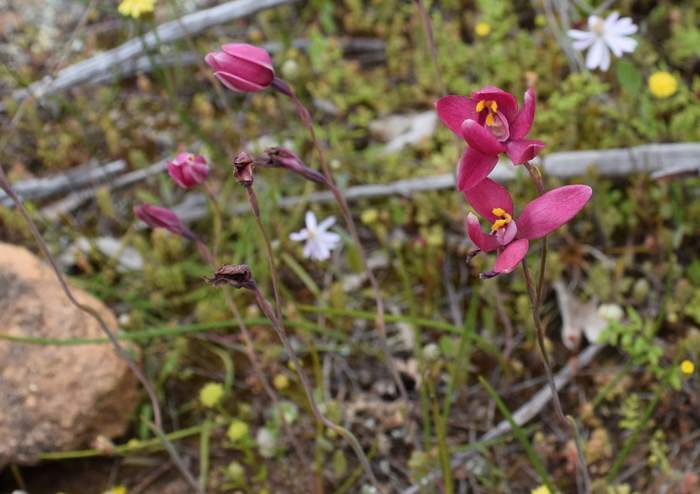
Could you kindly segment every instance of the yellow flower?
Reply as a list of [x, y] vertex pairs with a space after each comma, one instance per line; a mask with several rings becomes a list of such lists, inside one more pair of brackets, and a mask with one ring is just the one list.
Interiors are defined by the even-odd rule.
[[542, 485], [531, 491], [531, 494], [551, 494], [551, 492], [547, 486], [543, 485]]
[[677, 91], [678, 83], [675, 77], [671, 73], [663, 71], [658, 71], [651, 75], [648, 81], [648, 86], [651, 93], [658, 98], [666, 98], [672, 96]]
[[489, 23], [481, 21], [483, 22], [478, 22], [475, 27], [475, 31], [478, 36], [481, 37], [486, 37], [491, 31], [491, 27]]
[[683, 360], [680, 365], [681, 372], [685, 375], [688, 376], [694, 373], [695, 367], [694, 363], [692, 361], [688, 360]]
[[155, 0], [123, 0], [118, 7], [118, 11], [121, 15], [129, 17], [138, 18], [143, 14], [148, 14], [154, 12]]
[[199, 397], [200, 401], [205, 407], [209, 408], [213, 407], [218, 404], [221, 400], [224, 394], [224, 390], [222, 385], [218, 383], [211, 382], [206, 384], [200, 391]]
[[275, 375], [273, 379], [273, 384], [275, 388], [279, 390], [283, 390], [289, 387], [289, 378], [284, 374], [279, 374]]
[[232, 421], [227, 431], [227, 436], [231, 441], [235, 443], [248, 436], [249, 432], [249, 428], [247, 424], [241, 420], [237, 419]]
[[115, 486], [110, 489], [104, 492], [103, 494], [127, 494], [127, 488], [124, 486]]

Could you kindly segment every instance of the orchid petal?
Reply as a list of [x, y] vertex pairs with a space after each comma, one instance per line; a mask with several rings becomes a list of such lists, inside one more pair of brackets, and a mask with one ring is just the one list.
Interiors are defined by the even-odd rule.
[[496, 165], [498, 161], [498, 156], [484, 154], [473, 148], [468, 148], [462, 156], [460, 160], [457, 181], [457, 189], [463, 192], [468, 190], [480, 183], [484, 179], [486, 178]]
[[523, 106], [514, 119], [510, 126], [510, 139], [523, 139], [528, 133], [534, 119], [536, 104], [536, 96], [533, 88], [529, 88], [525, 93]]
[[469, 213], [466, 220], [467, 232], [470, 239], [482, 252], [490, 252], [497, 249], [500, 245], [496, 238], [483, 232], [478, 218], [473, 213]]
[[585, 206], [592, 194], [592, 189], [585, 185], [567, 185], [549, 191], [526, 205], [517, 221], [518, 225], [517, 239], [535, 239], [545, 236], [569, 221]]
[[515, 221], [512, 221], [507, 224], [505, 228], [501, 228], [495, 232], [495, 236], [498, 241], [500, 245], [507, 245], [513, 241], [516, 236], [518, 229]]
[[461, 126], [464, 121], [469, 118], [474, 119], [478, 118], [475, 109], [475, 103], [466, 96], [461, 96], [449, 95], [439, 99], [435, 104], [437, 113], [440, 120], [458, 136], [462, 138]]
[[490, 155], [496, 155], [505, 151], [504, 145], [496, 139], [496, 138], [488, 129], [472, 119], [466, 119], [461, 126], [462, 135], [469, 145], [482, 153]]
[[496, 273], [509, 273], [513, 271], [528, 252], [529, 246], [529, 241], [525, 239], [521, 239], [510, 243], [498, 254], [493, 270]]
[[519, 140], [511, 140], [506, 145], [506, 152], [508, 156], [514, 164], [523, 164], [528, 162], [538, 155], [540, 151], [544, 148], [544, 142], [537, 140], [521, 139]]
[[497, 87], [491, 86], [487, 86], [471, 94], [471, 99], [476, 103], [483, 100], [491, 100], [496, 102], [498, 106], [498, 111], [504, 114], [509, 123], [517, 114], [517, 102], [515, 97], [511, 94]]
[[219, 72], [214, 73], [215, 77], [228, 88], [234, 91], [241, 92], [258, 92], [264, 90], [266, 87], [254, 83], [238, 77], [232, 74], [225, 72]]
[[492, 212], [494, 208], [501, 208], [509, 214], [513, 215], [513, 202], [508, 190], [503, 186], [490, 178], [485, 178], [479, 184], [472, 188], [463, 192], [466, 200], [476, 211], [480, 215], [492, 222], [498, 219]]

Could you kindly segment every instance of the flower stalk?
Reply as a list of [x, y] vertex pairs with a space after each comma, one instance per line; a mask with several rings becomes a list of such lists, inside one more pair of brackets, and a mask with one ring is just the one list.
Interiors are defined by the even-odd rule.
[[227, 284], [239, 288], [247, 289], [253, 292], [257, 304], [263, 313], [270, 321], [291, 362], [303, 388], [313, 415], [321, 423], [338, 434], [346, 440], [354, 451], [371, 483], [380, 492], [385, 492], [383, 488], [374, 475], [369, 461], [356, 437], [347, 429], [327, 418], [320, 410], [313, 395], [313, 388], [307, 379], [300, 360], [295, 351], [280, 320], [270, 304], [259, 289], [248, 266], [244, 265], [229, 266], [219, 268], [209, 282], [215, 285]]
[[409, 401], [408, 393], [393, 360], [387, 339], [384, 302], [379, 284], [368, 262], [366, 252], [359, 237], [358, 231], [349, 209], [346, 198], [337, 186], [327, 162], [325, 158], [325, 154], [317, 137], [312, 119], [308, 110], [290, 86], [280, 78], [274, 77], [272, 87], [290, 98], [296, 108], [301, 121], [306, 128], [318, 156], [321, 169], [325, 178], [325, 184], [331, 192], [338, 206], [355, 245], [359, 252], [367, 278], [370, 283], [375, 301], [377, 316], [377, 327], [383, 352], [385, 356], [386, 362], [402, 400], [407, 405]]

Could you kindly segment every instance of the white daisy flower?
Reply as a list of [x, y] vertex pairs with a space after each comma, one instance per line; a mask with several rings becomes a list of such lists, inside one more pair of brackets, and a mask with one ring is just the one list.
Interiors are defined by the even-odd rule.
[[593, 70], [599, 67], [603, 71], [607, 71], [610, 65], [610, 50], [619, 58], [626, 52], [634, 52], [638, 42], [629, 36], [637, 32], [638, 28], [629, 17], [620, 18], [618, 12], [614, 12], [605, 19], [595, 16], [590, 16], [588, 20], [588, 31], [574, 30], [569, 30], [568, 35], [573, 41], [573, 47], [580, 51], [588, 49], [586, 60], [587, 69]]
[[313, 212], [309, 211], [305, 215], [306, 228], [290, 234], [290, 239], [294, 241], [306, 241], [303, 251], [303, 255], [307, 258], [320, 261], [328, 259], [331, 251], [339, 246], [341, 238], [337, 233], [326, 231], [335, 224], [335, 218], [331, 217], [327, 218], [318, 225], [316, 217]]

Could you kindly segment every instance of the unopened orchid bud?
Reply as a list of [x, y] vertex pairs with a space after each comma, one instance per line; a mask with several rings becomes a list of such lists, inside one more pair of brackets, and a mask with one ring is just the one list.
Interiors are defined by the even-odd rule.
[[167, 166], [168, 174], [181, 188], [188, 189], [200, 184], [207, 179], [209, 172], [209, 167], [206, 160], [203, 156], [197, 155], [188, 152], [184, 152], [177, 155], [175, 159], [168, 162]]
[[234, 177], [241, 185], [247, 187], [253, 184], [254, 178], [253, 172], [254, 166], [253, 160], [247, 153], [242, 151], [233, 159]]
[[144, 204], [139, 206], [134, 207], [134, 213], [138, 218], [152, 228], [163, 228], [175, 234], [180, 235], [191, 240], [196, 240], [195, 236], [182, 222], [175, 212], [169, 209], [149, 204]]
[[229, 89], [239, 92], [257, 92], [266, 89], [272, 82], [275, 76], [271, 58], [268, 52], [261, 48], [247, 44], [235, 43], [222, 45], [221, 51], [210, 52], [206, 56], [205, 61], [215, 71], [214, 75]]
[[314, 182], [326, 185], [327, 181], [323, 174], [305, 165], [303, 161], [298, 156], [288, 149], [280, 147], [273, 147], [265, 150], [264, 154], [256, 159], [256, 164], [262, 166], [284, 168], [305, 178]]

